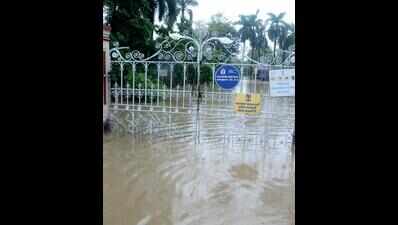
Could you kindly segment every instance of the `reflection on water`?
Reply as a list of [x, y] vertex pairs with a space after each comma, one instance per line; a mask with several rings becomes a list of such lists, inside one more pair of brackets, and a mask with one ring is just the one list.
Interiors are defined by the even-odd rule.
[[[201, 115], [200, 120], [200, 144], [195, 145], [196, 116], [161, 113], [137, 113], [136, 117], [144, 118], [144, 122], [148, 123], [156, 118], [157, 123], [151, 130], [141, 135], [110, 135], [104, 137], [103, 164], [104, 184], [104, 225], [195, 225], [289, 225], [293, 223], [293, 199], [294, 187], [291, 183], [293, 159], [290, 150], [291, 139], [281, 127], [287, 127], [288, 120], [270, 119], [237, 115]], [[289, 101], [280, 101], [281, 110], [285, 110]]]
[[239, 83], [236, 88], [234, 88], [233, 92], [236, 93], [238, 92], [243, 93], [260, 93], [265, 91], [268, 92], [268, 82], [258, 81], [248, 80], [247, 78], [243, 78]]

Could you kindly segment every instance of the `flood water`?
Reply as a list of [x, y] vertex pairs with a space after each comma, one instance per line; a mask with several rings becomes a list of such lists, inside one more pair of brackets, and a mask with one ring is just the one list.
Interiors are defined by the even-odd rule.
[[[201, 115], [197, 121], [196, 115], [136, 112], [135, 117], [147, 126], [151, 120], [157, 122], [137, 135], [111, 133], [104, 136], [103, 163], [103, 217], [104, 225], [254, 225], [287, 225], [294, 224], [294, 156], [291, 151], [291, 123], [294, 118], [289, 120], [261, 117], [250, 117], [238, 114], [224, 115]], [[288, 98], [275, 102], [274, 109], [284, 110], [292, 106]], [[197, 143], [196, 125], [198, 120], [200, 127], [199, 143]]]

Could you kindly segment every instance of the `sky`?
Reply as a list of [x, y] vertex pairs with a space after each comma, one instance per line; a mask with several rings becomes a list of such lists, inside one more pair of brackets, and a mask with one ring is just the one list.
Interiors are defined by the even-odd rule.
[[[295, 23], [295, 0], [197, 0], [199, 4], [195, 7], [192, 7], [193, 13], [193, 18], [194, 22], [202, 21], [203, 22], [209, 22], [212, 15], [214, 15], [218, 13], [222, 13], [224, 17], [228, 18], [230, 21], [234, 22], [239, 20], [239, 15], [255, 14], [258, 8], [259, 12], [258, 18], [264, 20], [268, 18], [267, 13], [271, 13], [278, 14], [282, 12], [286, 12], [284, 19], [287, 23]], [[247, 40], [247, 47], [245, 52], [249, 52], [250, 47]]]
[[287, 12], [284, 18], [286, 22], [291, 23], [295, 23], [295, 0], [197, 0], [199, 4], [198, 6], [192, 7], [193, 13], [193, 19], [196, 23], [198, 21], [209, 22], [212, 15], [219, 13], [222, 13], [226, 17], [232, 21], [239, 21], [239, 14], [254, 14], [258, 8], [259, 10], [259, 18], [264, 19], [268, 18], [267, 13], [271, 12], [272, 13], [277, 14], [283, 12]]
[[259, 19], [265, 19], [269, 17], [266, 14], [270, 12], [276, 14], [283, 12], [287, 12], [284, 18], [286, 22], [291, 23], [295, 23], [295, 0], [197, 0], [199, 5], [195, 7], [192, 7], [193, 11], [193, 17], [194, 21], [201, 21], [208, 22], [211, 16], [220, 12], [226, 17], [233, 21], [237, 21], [240, 14], [255, 14], [256, 10], [259, 9]]

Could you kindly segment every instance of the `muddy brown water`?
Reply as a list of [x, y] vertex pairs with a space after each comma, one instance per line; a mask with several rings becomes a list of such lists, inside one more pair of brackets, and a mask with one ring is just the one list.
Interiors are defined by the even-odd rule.
[[[269, 225], [289, 225], [294, 223], [294, 158], [291, 153], [291, 145], [290, 136], [283, 130], [272, 127], [281, 127], [281, 121], [238, 115], [223, 116], [217, 115], [203, 115], [200, 119], [200, 144], [195, 144], [196, 119], [194, 115], [185, 115], [161, 113], [152, 113], [151, 118], [155, 117], [160, 123], [149, 131], [140, 135], [114, 134], [104, 135], [103, 162], [103, 225]], [[137, 117], [150, 119], [147, 113], [137, 113]], [[284, 106], [289, 101], [281, 101], [279, 105]]]

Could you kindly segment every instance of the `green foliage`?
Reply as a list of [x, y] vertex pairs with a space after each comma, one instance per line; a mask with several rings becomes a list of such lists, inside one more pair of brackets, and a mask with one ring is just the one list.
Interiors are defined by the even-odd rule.
[[274, 42], [274, 57], [276, 52], [276, 47], [277, 41], [278, 43], [280, 48], [282, 48], [284, 40], [288, 34], [289, 26], [284, 20], [283, 22], [283, 16], [284, 18], [285, 14], [284, 12], [277, 15], [276, 15], [272, 13], [268, 13], [269, 17], [266, 21], [271, 23], [268, 29], [268, 36], [270, 40]]
[[[145, 73], [139, 72], [141, 73], [136, 73], [134, 77], [135, 79], [134, 84], [134, 88], [139, 88], [139, 86], [140, 84], [142, 89], [143, 88], [145, 87]], [[147, 82], [147, 88], [150, 89], [151, 89], [151, 87], [157, 88], [157, 79], [148, 76], [147, 79], [146, 84]], [[132, 71], [129, 71], [127, 75], [127, 81], [132, 89], [133, 86], [133, 75]], [[165, 84], [161, 79], [159, 82], [160, 87], [163, 87]]]
[[222, 15], [224, 14], [219, 13], [212, 16], [210, 21], [208, 24], [208, 29], [209, 33], [216, 33], [218, 37], [219, 35], [220, 37], [224, 36], [235, 37], [239, 37], [239, 35], [237, 31], [233, 25], [234, 24]]
[[158, 26], [160, 25], [155, 25], [155, 30], [158, 35], [159, 35], [160, 39], [164, 40], [166, 38], [169, 36], [171, 30], [169, 28], [162, 25]]
[[[173, 26], [178, 19], [177, 28], [180, 33], [187, 33], [197, 38], [199, 31], [208, 31], [211, 36], [226, 36], [232, 38], [238, 38], [244, 43], [249, 39], [251, 48], [250, 53], [251, 58], [258, 59], [271, 51], [268, 46], [267, 37], [274, 43], [274, 54], [276, 49], [276, 44], [281, 49], [287, 50], [295, 41], [294, 24], [290, 25], [283, 21], [284, 13], [277, 15], [270, 13], [266, 22], [258, 18], [258, 10], [256, 14], [244, 15], [240, 15], [240, 20], [235, 23], [231, 22], [220, 13], [212, 16], [210, 22], [202, 27], [196, 27], [194, 32], [192, 27], [193, 19], [192, 7], [198, 6], [198, 1], [192, 0], [104, 0], [104, 4], [109, 9], [108, 20], [112, 26], [111, 37], [111, 48], [115, 41], [119, 42], [119, 46], [126, 46], [138, 50], [147, 56], [151, 55], [156, 51], [155, 44], [169, 37]], [[200, 84], [212, 83], [212, 67], [208, 65], [201, 65]], [[193, 66], [191, 65], [187, 67], [186, 76], [186, 84], [196, 84], [197, 80], [197, 65]], [[173, 87], [183, 84], [183, 67], [178, 65], [174, 67], [173, 80]], [[152, 84], [157, 88], [157, 72], [156, 67], [149, 67], [147, 77], [147, 87], [150, 88]], [[110, 73], [112, 84], [116, 82], [120, 85], [120, 65], [114, 64]], [[133, 84], [132, 67], [123, 69], [123, 84], [129, 83], [131, 88]], [[140, 83], [144, 88], [145, 80], [145, 75], [142, 68], [137, 69], [135, 75], [135, 89]], [[218, 56], [225, 53], [222, 46], [216, 43], [212, 58], [209, 62], [218, 62]], [[166, 85], [169, 89], [169, 77], [160, 79], [160, 86]], [[154, 25], [155, 15], [157, 15], [159, 20], [165, 23], [161, 25]], [[184, 41], [181, 45], [177, 46], [175, 51], [184, 51]], [[159, 36], [157, 40], [153, 40], [153, 33], [156, 32]], [[237, 47], [231, 51], [236, 54], [240, 49]], [[240, 29], [236, 31], [235, 24], [241, 25]], [[267, 22], [270, 22], [270, 26], [266, 27]]]
[[201, 65], [200, 79], [200, 83], [202, 84], [206, 84], [204, 83], [210, 84], [212, 81], [213, 74], [212, 73], [212, 68], [208, 65]]
[[268, 47], [268, 44], [266, 36], [266, 27], [263, 22], [263, 20], [259, 19], [258, 16], [259, 10], [257, 10], [256, 14], [246, 15], [240, 15], [240, 20], [234, 24], [238, 24], [242, 26], [239, 30], [240, 39], [243, 43], [244, 48], [242, 54], [245, 52], [245, 44], [246, 40], [250, 40], [251, 52], [251, 58], [258, 59], [262, 54], [263, 56], [265, 51]]
[[181, 17], [181, 18], [180, 22], [183, 24], [186, 20], [185, 17], [186, 11], [189, 15], [189, 20], [192, 24], [193, 18], [193, 13], [191, 9], [188, 7], [193, 7], [198, 6], [198, 2], [195, 0], [177, 0], [177, 4], [178, 6], [176, 12], [177, 10], [177, 15], [178, 13]]
[[[201, 68], [200, 75], [200, 83], [202, 84], [209, 83], [212, 81], [212, 77], [213, 75], [211, 66], [207, 65], [201, 65], [200, 70]], [[193, 85], [197, 83], [197, 66], [195, 65], [193, 66], [187, 66], [186, 77], [186, 84], [190, 84]], [[176, 66], [174, 70], [173, 81], [173, 88], [174, 88], [178, 85], [181, 87], [183, 84], [184, 76], [183, 71], [183, 67], [181, 66]], [[165, 83], [168, 88], [169, 86], [169, 82], [163, 82]]]
[[[281, 13], [277, 15], [272, 13], [268, 13], [269, 18], [265, 22], [257, 17], [259, 11], [257, 11], [256, 14], [246, 15], [240, 15], [240, 20], [234, 24], [242, 25], [238, 32], [241, 42], [243, 42], [243, 50], [242, 55], [245, 51], [245, 43], [249, 39], [251, 48], [250, 52], [251, 58], [258, 60], [260, 57], [265, 55], [269, 52], [269, 48], [268, 44], [267, 37], [273, 42], [273, 52], [275, 57], [277, 43], [279, 48], [283, 50], [287, 50], [290, 46], [294, 45], [294, 24], [287, 24], [283, 19], [286, 13]], [[270, 24], [268, 27], [265, 25], [269, 23]], [[284, 59], [285, 55], [282, 56]]]
[[192, 22], [190, 21], [185, 20], [178, 23], [177, 24], [177, 28], [178, 26], [179, 33], [183, 34], [185, 33], [189, 35], [192, 35], [193, 33]]
[[155, 14], [156, 5], [158, 9], [158, 16], [159, 21], [165, 21], [169, 28], [171, 29], [174, 23], [176, 22], [178, 14], [177, 9], [177, 1], [175, 0], [151, 0], [155, 3], [154, 5], [155, 7], [152, 7], [153, 16]]
[[[198, 5], [198, 2], [195, 0], [177, 0], [177, 14], [180, 15], [180, 23], [177, 24], [178, 29], [180, 33], [186, 33], [190, 35], [194, 34], [193, 33], [192, 25], [193, 21], [193, 11], [188, 7], [194, 7]], [[185, 17], [186, 13], [188, 13], [189, 17], [188, 21]]]
[[105, 0], [104, 5], [109, 8], [108, 15], [108, 19], [110, 22], [112, 28], [111, 35], [111, 48], [114, 42], [118, 42], [120, 46], [127, 46], [133, 49], [138, 49], [147, 55], [153, 54], [155, 42], [153, 40], [153, 33], [155, 29], [154, 22], [155, 13], [158, 12], [159, 20], [162, 21], [166, 21], [170, 29], [176, 20], [176, 0]]

